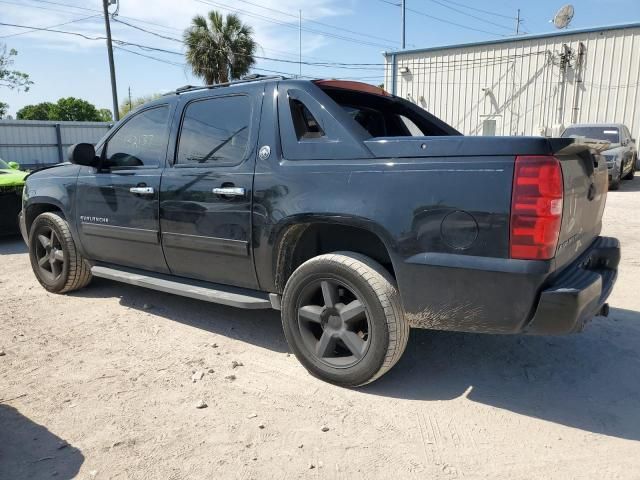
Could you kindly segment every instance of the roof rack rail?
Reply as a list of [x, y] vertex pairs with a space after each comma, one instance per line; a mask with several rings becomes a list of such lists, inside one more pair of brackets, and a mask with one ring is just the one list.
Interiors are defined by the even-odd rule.
[[267, 76], [258, 74], [246, 75], [241, 79], [217, 84], [197, 86], [187, 85], [180, 87], [173, 91], [167, 93], [164, 95], [180, 94], [200, 90], [211, 89], [246, 83], [270, 80], [285, 80], [287, 77], [280, 75]]

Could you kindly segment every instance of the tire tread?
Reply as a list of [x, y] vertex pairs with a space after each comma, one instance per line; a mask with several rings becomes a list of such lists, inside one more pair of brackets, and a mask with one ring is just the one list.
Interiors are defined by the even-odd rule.
[[[339, 251], [334, 253], [320, 255], [309, 260], [302, 265], [306, 267], [315, 264], [323, 264], [327, 262], [342, 265], [358, 275], [363, 282], [369, 285], [375, 294], [384, 312], [389, 338], [388, 345], [385, 357], [379, 369], [368, 380], [353, 386], [361, 386], [372, 382], [379, 378], [391, 369], [399, 360], [404, 352], [408, 342], [410, 327], [405, 317], [399, 293], [395, 281], [391, 275], [381, 264], [362, 254], [349, 251]], [[287, 287], [283, 296], [287, 296]]]
[[[61, 242], [64, 246], [68, 255], [69, 268], [66, 282], [60, 290], [56, 290], [55, 293], [65, 293], [77, 290], [83, 288], [89, 284], [92, 278], [90, 266], [84, 257], [78, 251], [75, 245], [70, 229], [66, 220], [58, 214], [54, 212], [46, 212], [39, 215], [34, 222], [34, 224], [39, 221], [45, 220], [54, 224], [62, 235]], [[43, 284], [49, 291], [50, 289]]]

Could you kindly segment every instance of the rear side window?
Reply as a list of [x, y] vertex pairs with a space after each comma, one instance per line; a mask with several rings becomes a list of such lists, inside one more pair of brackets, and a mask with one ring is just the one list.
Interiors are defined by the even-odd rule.
[[250, 130], [251, 116], [251, 102], [248, 96], [238, 96], [220, 97], [194, 101], [187, 105], [184, 116], [180, 135], [177, 159], [177, 165], [213, 165], [218, 166], [239, 164], [245, 159], [246, 155]]
[[131, 118], [109, 139], [106, 148], [105, 167], [112, 169], [138, 167], [157, 167], [164, 163], [168, 139], [168, 131], [169, 109], [168, 104], [158, 107], [142, 111]]
[[290, 99], [290, 103], [292, 118], [298, 140], [318, 138], [325, 136], [325, 134], [321, 126], [309, 110], [300, 100], [294, 99]]

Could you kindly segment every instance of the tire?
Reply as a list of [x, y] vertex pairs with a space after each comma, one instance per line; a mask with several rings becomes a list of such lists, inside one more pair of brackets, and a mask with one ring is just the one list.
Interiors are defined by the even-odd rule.
[[406, 347], [410, 329], [404, 313], [395, 281], [386, 269], [370, 258], [354, 252], [335, 252], [310, 259], [295, 270], [287, 282], [282, 299], [282, 320], [285, 336], [290, 347], [303, 366], [313, 375], [328, 382], [345, 387], [362, 386], [375, 380], [387, 372], [398, 362]]
[[609, 186], [609, 190], [611, 191], [615, 191], [619, 189], [621, 180], [621, 170], [622, 166], [621, 166], [616, 175], [616, 179], [615, 177], [614, 179], [612, 174], [612, 179]]
[[635, 156], [632, 160], [631, 167], [629, 171], [625, 177], [623, 178], [626, 180], [633, 180], [635, 173], [636, 161]]
[[48, 291], [54, 293], [65, 293], [80, 289], [88, 285], [92, 278], [89, 264], [80, 254], [76, 247], [67, 222], [58, 213], [46, 212], [35, 218], [29, 233], [29, 254], [32, 268], [36, 277], [41, 285]]

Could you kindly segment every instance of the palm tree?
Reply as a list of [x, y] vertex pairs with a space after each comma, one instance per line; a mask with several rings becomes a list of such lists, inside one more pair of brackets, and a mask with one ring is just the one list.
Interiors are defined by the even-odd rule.
[[187, 48], [186, 58], [196, 76], [204, 78], [207, 84], [223, 83], [233, 79], [237, 79], [247, 74], [255, 62], [254, 55], [257, 45], [252, 37], [253, 29], [249, 26], [243, 24], [238, 16], [234, 14], [229, 14], [225, 17], [217, 11], [209, 11], [208, 18], [198, 15], [193, 18], [191, 27], [184, 31], [184, 40]]

